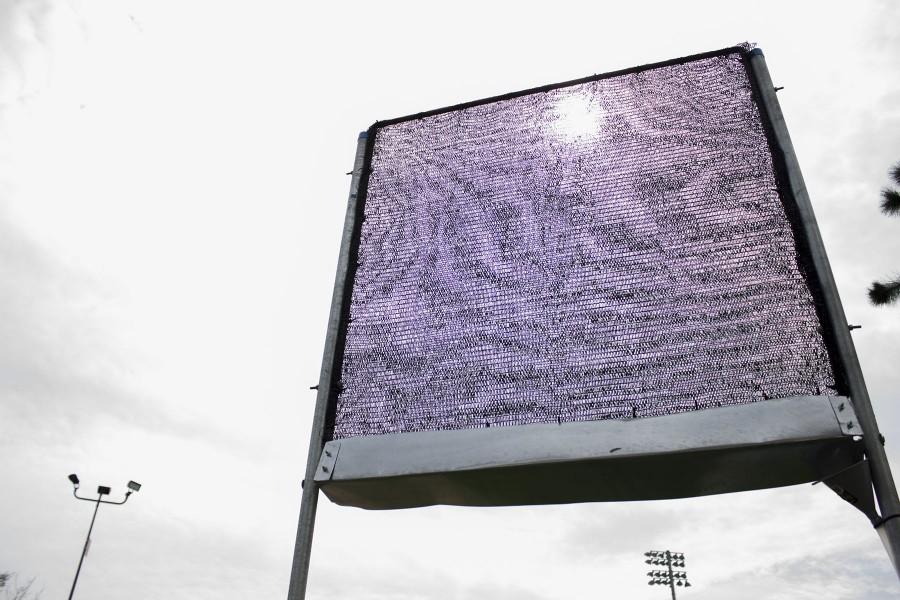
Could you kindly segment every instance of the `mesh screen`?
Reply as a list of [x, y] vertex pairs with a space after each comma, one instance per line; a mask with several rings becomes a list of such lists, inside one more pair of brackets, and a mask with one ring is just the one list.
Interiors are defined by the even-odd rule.
[[834, 377], [808, 282], [799, 263], [792, 225], [780, 198], [768, 142], [740, 51], [735, 51], [380, 126], [373, 146], [334, 423], [333, 438], [400, 432], [655, 416], [796, 395], [834, 394]]

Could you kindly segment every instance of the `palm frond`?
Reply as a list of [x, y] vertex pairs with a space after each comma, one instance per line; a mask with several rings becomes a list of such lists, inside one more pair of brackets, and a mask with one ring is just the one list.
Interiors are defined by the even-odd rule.
[[881, 204], [881, 208], [883, 212], [889, 215], [896, 215], [900, 214], [900, 192], [889, 188], [884, 188], [881, 192], [882, 199]]
[[900, 161], [890, 169], [889, 174], [892, 180], [900, 187]]
[[883, 305], [890, 304], [900, 299], [900, 279], [896, 279], [892, 281], [882, 282], [873, 282], [868, 291], [869, 298], [872, 303], [876, 305]]

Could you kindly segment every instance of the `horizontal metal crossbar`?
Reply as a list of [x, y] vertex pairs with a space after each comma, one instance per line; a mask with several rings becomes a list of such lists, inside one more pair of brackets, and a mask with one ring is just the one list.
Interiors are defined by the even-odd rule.
[[643, 419], [529, 425], [483, 429], [403, 433], [347, 438], [326, 443], [315, 478], [328, 497], [336, 503], [371, 509], [390, 509], [439, 504], [483, 506], [677, 498], [782, 486], [817, 480], [860, 459], [861, 447], [846, 425], [856, 420], [849, 401], [839, 410], [829, 397], [802, 396]]

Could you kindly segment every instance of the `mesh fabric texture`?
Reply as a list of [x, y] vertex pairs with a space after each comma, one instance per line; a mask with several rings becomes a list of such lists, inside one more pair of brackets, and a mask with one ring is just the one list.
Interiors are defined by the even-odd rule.
[[790, 220], [779, 192], [772, 157], [741, 51], [633, 72], [376, 127], [370, 166], [332, 435], [332, 439], [389, 433], [655, 416], [798, 395], [834, 395], [834, 374]]

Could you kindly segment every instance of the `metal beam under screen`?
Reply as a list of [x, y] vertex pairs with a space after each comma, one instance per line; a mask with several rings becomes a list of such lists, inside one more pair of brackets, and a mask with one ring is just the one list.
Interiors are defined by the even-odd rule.
[[762, 52], [741, 46], [375, 123], [360, 139], [319, 387], [297, 552], [310, 541], [317, 488], [336, 503], [378, 510], [441, 504], [486, 506], [677, 498], [823, 481], [863, 511], [887, 538], [894, 536], [900, 507], [833, 279]]

